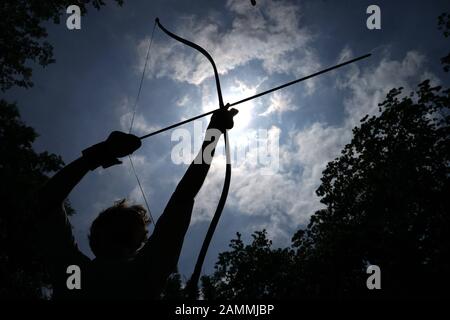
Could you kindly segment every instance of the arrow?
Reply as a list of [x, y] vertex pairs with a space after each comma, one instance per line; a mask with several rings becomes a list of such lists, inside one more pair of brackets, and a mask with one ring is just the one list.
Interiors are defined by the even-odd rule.
[[[289, 82], [265, 91], [256, 94], [227, 105], [225, 106], [228, 108], [242, 103], [262, 96], [284, 88], [303, 81], [339, 68], [344, 66], [358, 61], [367, 58], [371, 56], [370, 52], [369, 54], [364, 55], [330, 67], [309, 75]], [[209, 115], [221, 109], [219, 108], [199, 115], [163, 128], [140, 137], [141, 140], [145, 139], [176, 127], [180, 126], [184, 124], [198, 119]]]

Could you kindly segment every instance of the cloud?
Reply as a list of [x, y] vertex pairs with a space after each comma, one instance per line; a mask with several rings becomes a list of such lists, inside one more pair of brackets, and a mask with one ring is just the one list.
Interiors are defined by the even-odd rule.
[[[133, 116], [133, 105], [127, 97], [124, 97], [121, 101], [116, 108], [116, 113], [118, 114], [119, 122], [121, 130], [128, 133], [129, 132]], [[147, 120], [143, 115], [137, 112], [134, 116], [132, 129], [132, 133], [137, 134], [147, 134], [151, 132], [156, 131], [162, 127], [156, 125], [150, 124]]]
[[433, 83], [439, 83], [439, 79], [426, 69], [426, 57], [419, 52], [414, 50], [406, 53], [405, 57], [399, 61], [390, 59], [389, 52], [384, 56], [376, 67], [371, 67], [361, 70], [356, 64], [350, 65], [350, 70], [343, 76], [338, 78], [336, 86], [341, 90], [350, 92], [349, 97], [344, 100], [345, 111], [347, 115], [345, 123], [345, 128], [350, 129], [359, 124], [359, 120], [367, 114], [376, 114], [378, 109], [378, 103], [383, 101], [388, 91], [393, 88], [404, 87], [404, 93], [408, 93], [414, 90], [417, 84], [427, 78], [431, 79]]
[[264, 116], [266, 116], [271, 114], [274, 113], [280, 114], [289, 111], [294, 111], [298, 109], [298, 106], [292, 104], [292, 100], [293, 98], [291, 94], [284, 93], [277, 91], [270, 97], [270, 104], [268, 108], [263, 112], [259, 115]]
[[[313, 122], [300, 130], [295, 128], [273, 127], [268, 131], [287, 137], [279, 147], [279, 164], [267, 175], [267, 168], [258, 163], [254, 146], [250, 146], [243, 161], [234, 163], [232, 180], [227, 207], [237, 213], [251, 218], [252, 224], [248, 226], [249, 231], [266, 228], [272, 238], [288, 241], [291, 230], [307, 223], [311, 214], [323, 207], [315, 193], [327, 163], [339, 156], [340, 150], [351, 140], [352, 130], [366, 114], [377, 114], [379, 104], [391, 88], [402, 86], [407, 92], [427, 76], [438, 82], [438, 78], [425, 69], [426, 59], [424, 55], [416, 51], [408, 51], [400, 61], [389, 57], [389, 50], [385, 50], [379, 62], [368, 67], [356, 64], [350, 65], [345, 73], [336, 74], [335, 90], [340, 91], [344, 97], [335, 103], [344, 107], [344, 116], [338, 124], [332, 125], [322, 121]], [[193, 16], [185, 18], [178, 23], [184, 27], [173, 30], [178, 34], [192, 40], [206, 48], [214, 58], [220, 74], [226, 74], [251, 62], [258, 62], [267, 75], [256, 85], [249, 85], [242, 81], [235, 80], [224, 95], [234, 101], [257, 92], [264, 81], [275, 74], [298, 76], [309, 74], [320, 69], [321, 64], [314, 49], [314, 34], [302, 25], [302, 13], [299, 5], [281, 1], [261, 1], [264, 11], [264, 15], [258, 10], [253, 10], [245, 1], [229, 0], [225, 6], [232, 19], [228, 25], [211, 15], [201, 19]], [[203, 56], [171, 39], [155, 43], [156, 50], [150, 63], [151, 74], [157, 77], [166, 77], [200, 86], [203, 112], [217, 108], [215, 87], [212, 81], [203, 81], [213, 75], [211, 66]], [[222, 188], [225, 170], [225, 160], [222, 152], [217, 152], [206, 181], [197, 197], [192, 223], [210, 220], [215, 210]], [[290, 111], [298, 110], [299, 106], [294, 104], [292, 95], [277, 91], [270, 98], [270, 104], [263, 107], [259, 114], [263, 116], [280, 115]], [[252, 136], [256, 131], [250, 124], [253, 116], [241, 113], [244, 123], [230, 133], [232, 144], [245, 144], [245, 135]], [[345, 47], [337, 60], [342, 61], [354, 56], [350, 47]], [[260, 101], [252, 101], [251, 105], [240, 108], [254, 114], [254, 110], [262, 106]], [[306, 94], [312, 94], [315, 88], [315, 81], [308, 81]], [[145, 40], [138, 47], [141, 57], [145, 51]], [[236, 130], [240, 133], [233, 137]]]
[[175, 103], [177, 106], [182, 107], [186, 106], [190, 100], [189, 96], [187, 95], [183, 95], [182, 97], [178, 99]]
[[[339, 102], [345, 106], [345, 115], [339, 125], [329, 125], [323, 122], [315, 122], [299, 131], [294, 129], [284, 132], [289, 137], [279, 149], [279, 167], [268, 175], [261, 174], [262, 167], [255, 162], [254, 150], [250, 149], [245, 160], [234, 165], [231, 188], [227, 205], [243, 215], [252, 216], [253, 222], [248, 231], [266, 228], [273, 239], [284, 239], [288, 244], [290, 230], [308, 222], [310, 215], [323, 206], [314, 192], [319, 186], [322, 173], [328, 162], [339, 156], [340, 151], [351, 139], [353, 126], [360, 124], [359, 120], [367, 114], [377, 114], [379, 104], [391, 88], [402, 86], [406, 88], [406, 92], [413, 89], [424, 77], [430, 77], [436, 81], [436, 77], [425, 69], [425, 56], [415, 51], [410, 51], [399, 61], [383, 57], [376, 66], [363, 68], [355, 65], [343, 76], [336, 79], [336, 87], [347, 93], [345, 98]], [[203, 213], [194, 217], [195, 221], [209, 220], [215, 209], [223, 181], [224, 169], [224, 158], [211, 168], [211, 173], [196, 202], [196, 206]], [[281, 128], [273, 127], [272, 129], [284, 133]]]
[[[296, 77], [310, 73], [318, 69], [320, 64], [311, 45], [314, 38], [312, 34], [306, 27], [302, 26], [302, 13], [299, 5], [286, 1], [261, 1], [259, 6], [264, 8], [264, 14], [259, 10], [255, 10], [246, 3], [240, 0], [231, 0], [226, 3], [227, 12], [232, 18], [231, 23], [225, 23], [212, 14], [206, 17], [187, 16], [180, 20], [177, 28], [172, 28], [176, 33], [201, 45], [213, 56], [220, 74], [225, 74], [252, 61], [258, 61], [268, 74], [283, 74], [292, 75]], [[160, 77], [168, 77], [178, 81], [199, 85], [206, 79], [213, 76], [212, 69], [208, 61], [194, 50], [166, 37], [161, 37], [165, 40], [155, 41], [149, 65], [149, 75]], [[149, 39], [143, 39], [137, 47], [140, 58], [140, 65], [143, 66]], [[306, 85], [308, 92], [312, 93], [314, 86], [314, 81], [309, 81]]]

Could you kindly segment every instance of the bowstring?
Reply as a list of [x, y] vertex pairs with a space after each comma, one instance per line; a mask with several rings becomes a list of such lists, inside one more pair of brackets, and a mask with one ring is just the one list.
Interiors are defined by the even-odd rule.
[[[150, 52], [153, 41], [154, 34], [156, 26], [156, 22], [155, 21], [153, 28], [146, 55], [144, 66], [142, 74], [140, 81], [138, 92], [134, 103], [132, 117], [129, 132], [131, 134], [134, 122], [138, 104], [139, 99], [142, 89], [143, 82], [144, 80], [147, 67], [150, 55]], [[128, 156], [130, 162], [133, 173], [136, 179], [145, 204], [150, 218], [150, 223], [155, 224], [145, 193], [140, 180], [137, 174], [131, 155]]]

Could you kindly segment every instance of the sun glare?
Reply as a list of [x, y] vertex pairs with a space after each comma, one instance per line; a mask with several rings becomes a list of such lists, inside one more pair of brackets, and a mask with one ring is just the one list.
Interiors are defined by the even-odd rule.
[[[241, 130], [247, 128], [252, 120], [254, 115], [253, 109], [255, 108], [255, 104], [253, 100], [240, 104], [235, 108], [239, 110], [239, 114], [235, 117], [234, 122], [235, 123], [234, 130]], [[247, 87], [243, 82], [236, 81], [235, 85], [226, 90], [224, 94], [225, 103], [232, 103], [252, 95], [256, 94], [256, 87]]]

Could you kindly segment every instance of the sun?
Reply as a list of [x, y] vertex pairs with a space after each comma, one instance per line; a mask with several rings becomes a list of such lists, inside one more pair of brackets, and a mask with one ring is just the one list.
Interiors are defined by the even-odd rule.
[[234, 129], [237, 130], [242, 130], [248, 127], [252, 120], [252, 111], [254, 106], [252, 102], [247, 102], [240, 105], [238, 111], [239, 109], [239, 113], [234, 117]]
[[[246, 129], [252, 121], [254, 114], [255, 102], [252, 100], [243, 103], [238, 106], [239, 113], [235, 116], [234, 121], [234, 131]], [[224, 96], [226, 100], [225, 103], [232, 103], [237, 101], [241, 99], [252, 95], [256, 93], [256, 88], [252, 88], [247, 86], [243, 83], [239, 81], [235, 81], [235, 85], [231, 86], [229, 89], [224, 92]]]
[[[234, 83], [226, 88], [223, 92], [223, 98], [225, 104], [229, 103], [231, 104], [240, 100], [247, 97], [251, 96], [255, 94], [258, 86], [251, 87], [242, 82], [238, 80], [234, 80]], [[248, 129], [252, 121], [256, 115], [254, 111], [256, 104], [253, 100], [252, 100], [239, 104], [236, 108], [239, 112], [234, 118], [234, 123], [233, 132], [235, 132]], [[202, 108], [204, 112], [207, 112], [216, 108], [217, 108], [217, 102], [214, 96], [210, 94], [210, 90], [205, 90], [206, 94], [203, 100]]]

